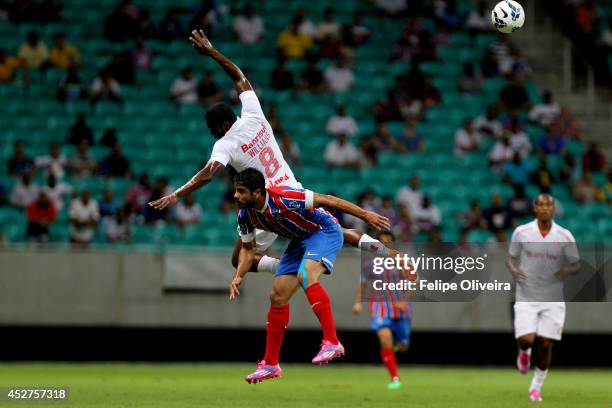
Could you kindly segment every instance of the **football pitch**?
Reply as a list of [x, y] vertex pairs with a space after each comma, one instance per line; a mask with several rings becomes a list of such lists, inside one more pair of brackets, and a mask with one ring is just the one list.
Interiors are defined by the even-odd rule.
[[[321, 367], [285, 364], [282, 378], [251, 386], [242, 380], [256, 365], [218, 364], [0, 364], [0, 387], [15, 386], [60, 386], [69, 388], [69, 401], [56, 403], [28, 402], [9, 403], [0, 401], [0, 406], [31, 407], [51, 406], [90, 407], [182, 407], [250, 407], [515, 407], [529, 407], [535, 404], [527, 400], [527, 390], [532, 375], [523, 376], [511, 368], [444, 368], [400, 367], [404, 388], [392, 392], [386, 389], [387, 375], [383, 367], [339, 364]], [[543, 389], [543, 406], [612, 408], [612, 371], [596, 370], [566, 370], [552, 368]]]

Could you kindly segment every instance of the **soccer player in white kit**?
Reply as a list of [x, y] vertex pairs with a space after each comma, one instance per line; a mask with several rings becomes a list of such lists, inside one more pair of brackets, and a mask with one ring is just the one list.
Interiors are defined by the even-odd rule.
[[[265, 117], [252, 85], [237, 66], [212, 46], [202, 30], [194, 30], [191, 34], [190, 41], [197, 52], [210, 57], [220, 64], [233, 81], [242, 105], [241, 117], [237, 117], [230, 106], [224, 103], [216, 103], [206, 113], [206, 124], [217, 141], [207, 164], [188, 182], [173, 193], [148, 204], [159, 210], [177, 203], [178, 199], [206, 185], [228, 165], [240, 172], [252, 167], [265, 175], [267, 187], [284, 186], [302, 188], [283, 156], [273, 134], [273, 130]], [[274, 272], [279, 260], [262, 254], [270, 248], [277, 235], [267, 231], [256, 230], [256, 246], [257, 254], [251, 267], [250, 271], [259, 271]], [[387, 248], [377, 240], [360, 231], [343, 229], [344, 241], [356, 247], [385, 256], [396, 256], [398, 251]], [[238, 237], [232, 258], [232, 265], [237, 266], [241, 242]]]
[[579, 268], [579, 256], [575, 240], [571, 232], [555, 223], [553, 219], [555, 207], [553, 198], [547, 194], [540, 194], [534, 202], [535, 220], [515, 228], [509, 248], [509, 255], [506, 262], [508, 269], [517, 281], [514, 326], [519, 349], [517, 367], [522, 374], [526, 374], [529, 370], [531, 362], [531, 349], [535, 348], [535, 373], [529, 389], [529, 398], [533, 401], [542, 401], [541, 389], [551, 363], [553, 341], [560, 341], [565, 318], [565, 304], [563, 300], [563, 281], [567, 275], [577, 272]]

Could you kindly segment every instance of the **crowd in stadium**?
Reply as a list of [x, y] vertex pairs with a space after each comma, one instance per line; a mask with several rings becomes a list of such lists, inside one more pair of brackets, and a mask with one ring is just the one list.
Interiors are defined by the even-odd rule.
[[[604, 189], [593, 184], [590, 173], [606, 171], [606, 159], [598, 145], [590, 144], [579, 165], [565, 147], [567, 142], [582, 137], [570, 110], [556, 102], [551, 92], [545, 92], [541, 102], [531, 103], [524, 83], [531, 71], [517, 47], [506, 36], [493, 43], [479, 65], [465, 64], [457, 87], [464, 94], [479, 94], [485, 79], [500, 77], [509, 81], [485, 114], [468, 120], [455, 132], [453, 152], [458, 157], [478, 151], [488, 156], [492, 171], [514, 188], [515, 195], [504, 202], [499, 194], [494, 195], [488, 208], [475, 201], [455, 220], [443, 220], [439, 209], [427, 194], [420, 192], [418, 177], [413, 177], [393, 196], [380, 197], [368, 189], [360, 196], [359, 205], [389, 217], [399, 239], [410, 240], [417, 233], [428, 233], [431, 239], [440, 239], [441, 222], [459, 222], [463, 239], [471, 229], [490, 230], [501, 241], [520, 218], [530, 214], [531, 203], [525, 189], [530, 182], [547, 192], [555, 182], [566, 186], [578, 202], [611, 201], [612, 172]], [[172, 222], [181, 225], [198, 224], [203, 208], [190, 196], [173, 211], [154, 211], [145, 204], [172, 191], [164, 176], [152, 181], [147, 174], [133, 174], [129, 157], [125, 156], [116, 130], [109, 128], [97, 139], [87, 122], [87, 112], [79, 113], [66, 134], [65, 143], [78, 146], [73, 158], [61, 155], [61, 145], [53, 144], [45, 156], [29, 156], [27, 136], [15, 143], [7, 172], [18, 180], [11, 192], [0, 184], [0, 203], [22, 208], [28, 216], [27, 237], [45, 243], [59, 211], [67, 207], [72, 226], [70, 238], [75, 245], [87, 245], [93, 241], [95, 228], [102, 228], [107, 242], [130, 241], [132, 223]], [[436, 1], [433, 8], [407, 11], [404, 1], [377, 1], [380, 18], [405, 19], [404, 27], [386, 53], [390, 62], [408, 61], [412, 64], [370, 111], [376, 123], [374, 134], [364, 135], [344, 105], [338, 103], [324, 127], [331, 138], [323, 154], [326, 166], [356, 169], [376, 167], [380, 152], [392, 151], [407, 155], [425, 154], [428, 136], [417, 129], [427, 110], [441, 103], [441, 94], [421, 67], [424, 62], [437, 60], [436, 48], [448, 44], [449, 33], [461, 28], [473, 33], [490, 31], [484, 1], [473, 11], [462, 28], [453, 0]], [[265, 32], [265, 21], [250, 5], [236, 11], [208, 0], [190, 9], [170, 9], [162, 21], [152, 22], [148, 11], [129, 0], [122, 0], [105, 20], [104, 37], [110, 41], [132, 41], [134, 46], [114, 54], [90, 84], [80, 75], [81, 61], [79, 50], [58, 31], [50, 50], [35, 31], [30, 32], [14, 57], [0, 48], [0, 82], [9, 83], [18, 80], [35, 81], [49, 69], [66, 71], [57, 86], [58, 104], [86, 98], [93, 108], [102, 99], [122, 103], [122, 86], [138, 85], [138, 72], [150, 70], [156, 56], [146, 43], [150, 39], [168, 41], [183, 40], [189, 28], [202, 27], [214, 41], [216, 23], [222, 18], [232, 18], [236, 40], [248, 47], [260, 41]], [[276, 67], [270, 74], [274, 90], [292, 90], [298, 93], [341, 93], [352, 89], [355, 80], [351, 68], [356, 62], [355, 50], [367, 42], [372, 33], [360, 12], [355, 12], [352, 23], [342, 24], [336, 20], [333, 8], [326, 9], [322, 21], [312, 22], [304, 9], [299, 9], [277, 37], [278, 54]], [[222, 89], [211, 71], [205, 72], [201, 80], [196, 79], [192, 67], [185, 67], [168, 88], [168, 97], [178, 105], [197, 104], [208, 106], [221, 100], [238, 101], [234, 91]], [[62, 7], [57, 1], [39, 2], [19, 2], [0, 5], [0, 17], [16, 23], [62, 20]], [[125, 178], [134, 180], [125, 197], [116, 197], [110, 188], [102, 196], [92, 197], [89, 191], [76, 191], [66, 180], [67, 175], [74, 179], [93, 175], [102, 178]], [[288, 162], [298, 167], [302, 161], [299, 146], [285, 129], [274, 105], [269, 103], [266, 112]], [[525, 132], [527, 123], [544, 128], [544, 136], [534, 146]], [[561, 178], [556, 180], [548, 166], [548, 157], [563, 157]], [[286, 67], [287, 61], [298, 59], [309, 61], [298, 78]], [[109, 155], [98, 163], [88, 152], [96, 144], [110, 148]], [[229, 213], [234, 207], [230, 182], [220, 210]], [[435, 33], [425, 27], [418, 15], [431, 15], [437, 26]], [[396, 134], [389, 130], [388, 121], [403, 121], [404, 129]], [[364, 228], [357, 220], [338, 215], [346, 226]], [[42, 171], [47, 183], [39, 186], [33, 179]], [[334, 60], [325, 71], [318, 67], [320, 60]], [[178, 16], [191, 14], [190, 25], [184, 26]], [[491, 151], [483, 151], [484, 140], [492, 141]], [[529, 157], [539, 156], [536, 166]], [[250, 80], [257, 87], [257, 77]]]

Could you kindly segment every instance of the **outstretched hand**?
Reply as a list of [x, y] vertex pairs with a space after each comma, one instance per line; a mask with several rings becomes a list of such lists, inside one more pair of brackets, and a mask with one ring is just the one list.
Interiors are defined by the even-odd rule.
[[205, 34], [203, 30], [193, 30], [189, 39], [192, 44], [193, 48], [199, 53], [203, 55], [210, 55], [214, 50], [214, 48], [210, 41]]
[[169, 195], [148, 203], [149, 206], [161, 211], [162, 210], [177, 203], [178, 199], [176, 193], [175, 195], [174, 193]]
[[376, 230], [386, 230], [386, 231], [390, 230], [390, 222], [388, 218], [380, 215], [374, 212], [367, 211], [363, 219], [368, 225]]

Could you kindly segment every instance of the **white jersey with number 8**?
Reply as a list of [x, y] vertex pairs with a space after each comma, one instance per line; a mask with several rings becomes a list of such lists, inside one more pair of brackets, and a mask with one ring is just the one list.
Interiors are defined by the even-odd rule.
[[274, 136], [273, 131], [264, 114], [255, 92], [251, 91], [246, 91], [239, 94], [242, 105], [241, 115], [223, 137], [216, 142], [209, 161], [216, 161], [226, 166], [230, 164], [238, 173], [248, 168], [253, 168], [265, 175], [267, 187], [280, 186], [301, 187], [283, 156]]

